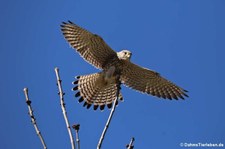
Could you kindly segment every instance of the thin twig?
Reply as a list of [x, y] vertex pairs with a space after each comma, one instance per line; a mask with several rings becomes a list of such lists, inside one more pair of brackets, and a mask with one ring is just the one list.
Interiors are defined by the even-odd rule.
[[47, 147], [43, 138], [39, 129], [38, 128], [37, 124], [36, 119], [34, 116], [31, 104], [31, 100], [29, 100], [28, 92], [28, 88], [24, 88], [24, 92], [26, 100], [27, 106], [28, 106], [29, 114], [31, 118], [31, 122], [33, 123], [35, 130], [42, 144], [44, 149], [47, 149]]
[[100, 149], [105, 135], [110, 123], [116, 107], [116, 105], [118, 98], [119, 91], [118, 90], [117, 95], [114, 101], [113, 106], [112, 108], [109, 116], [105, 126], [100, 138], [97, 146], [97, 149]]
[[69, 123], [69, 121], [67, 117], [67, 113], [66, 111], [64, 99], [64, 95], [63, 90], [61, 84], [62, 80], [60, 78], [59, 74], [59, 70], [56, 66], [55, 70], [57, 81], [58, 91], [59, 89], [60, 103], [61, 107], [65, 121], [69, 135], [72, 149], [75, 149], [75, 145], [73, 137]]
[[134, 149], [134, 145], [133, 144], [135, 139], [133, 138], [135, 137], [132, 137], [130, 143], [125, 147], [128, 149]]
[[76, 134], [76, 136], [77, 148], [80, 149], [80, 143], [79, 134], [80, 124], [76, 124], [72, 126], [75, 130]]

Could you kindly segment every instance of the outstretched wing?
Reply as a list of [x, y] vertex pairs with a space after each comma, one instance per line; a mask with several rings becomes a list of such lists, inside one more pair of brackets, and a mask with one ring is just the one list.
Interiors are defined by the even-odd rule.
[[133, 89], [137, 90], [144, 93], [150, 94], [154, 96], [171, 99], [176, 99], [180, 98], [184, 99], [183, 95], [184, 96], [188, 97], [188, 95], [184, 92], [188, 92], [187, 91], [179, 87], [173, 83], [160, 76], [160, 74], [151, 70], [144, 68], [143, 68], [128, 61], [124, 61], [123, 66], [121, 78], [121, 82], [130, 87]]
[[110, 63], [110, 60], [117, 59], [118, 59], [117, 56], [116, 52], [111, 49], [104, 41], [101, 37], [86, 30], [69, 21], [68, 23], [63, 22], [62, 26], [61, 24], [61, 29], [65, 38], [69, 42], [72, 47], [76, 49], [77, 53], [78, 51], [82, 57], [91, 64], [98, 68], [103, 69], [104, 69], [105, 66]]

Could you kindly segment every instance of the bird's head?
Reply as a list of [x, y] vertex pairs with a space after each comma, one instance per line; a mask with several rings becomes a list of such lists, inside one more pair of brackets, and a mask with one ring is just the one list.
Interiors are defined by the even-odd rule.
[[119, 59], [128, 60], [129, 61], [132, 55], [133, 54], [129, 51], [127, 50], [123, 50], [119, 52], [117, 52], [117, 55]]

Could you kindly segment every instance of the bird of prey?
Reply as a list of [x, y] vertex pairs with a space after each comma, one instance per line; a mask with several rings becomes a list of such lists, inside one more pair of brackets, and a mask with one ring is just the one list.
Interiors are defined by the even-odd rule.
[[99, 106], [102, 111], [104, 108], [106, 104], [108, 108], [112, 108], [112, 103], [118, 95], [118, 99], [123, 100], [122, 93], [121, 95], [120, 88], [121, 84], [122, 84], [138, 91], [155, 96], [166, 99], [174, 99], [178, 100], [178, 98], [184, 99], [184, 96], [189, 97], [186, 93], [187, 91], [178, 86], [162, 77], [159, 73], [149, 69], [141, 67], [131, 62], [132, 53], [127, 50], [123, 50], [119, 52], [112, 50], [100, 36], [92, 33], [82, 28], [70, 21], [61, 23], [61, 30], [65, 38], [74, 49], [88, 62], [97, 68], [101, 70], [100, 72], [86, 75], [77, 76], [75, 81], [72, 83], [76, 86], [72, 89], [78, 92], [74, 95], [77, 97], [80, 97], [78, 101], [80, 102], [84, 101], [84, 107], [90, 108], [93, 103], [93, 109], [96, 110]]

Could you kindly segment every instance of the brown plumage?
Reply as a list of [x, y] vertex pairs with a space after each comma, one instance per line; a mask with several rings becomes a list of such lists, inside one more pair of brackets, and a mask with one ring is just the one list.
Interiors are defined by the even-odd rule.
[[179, 87], [173, 83], [161, 77], [159, 73], [139, 66], [129, 61], [132, 54], [129, 50], [123, 50], [117, 53], [108, 46], [101, 37], [86, 30], [69, 21], [68, 23], [63, 22], [61, 29], [65, 38], [76, 51], [88, 62], [97, 68], [102, 70], [101, 72], [88, 75], [78, 76], [76, 81], [72, 83], [76, 85], [73, 89], [74, 91], [78, 91], [75, 96], [79, 98], [79, 102], [84, 101], [84, 105], [89, 109], [93, 103], [95, 111], [99, 106], [102, 111], [106, 105], [110, 108], [118, 93], [119, 94], [119, 99], [123, 100], [120, 91], [120, 87], [121, 83], [131, 88], [139, 91], [143, 93], [151, 94], [151, 95], [167, 99], [177, 99], [179, 98], [184, 99], [184, 96], [189, 97], [186, 93], [187, 91]]

